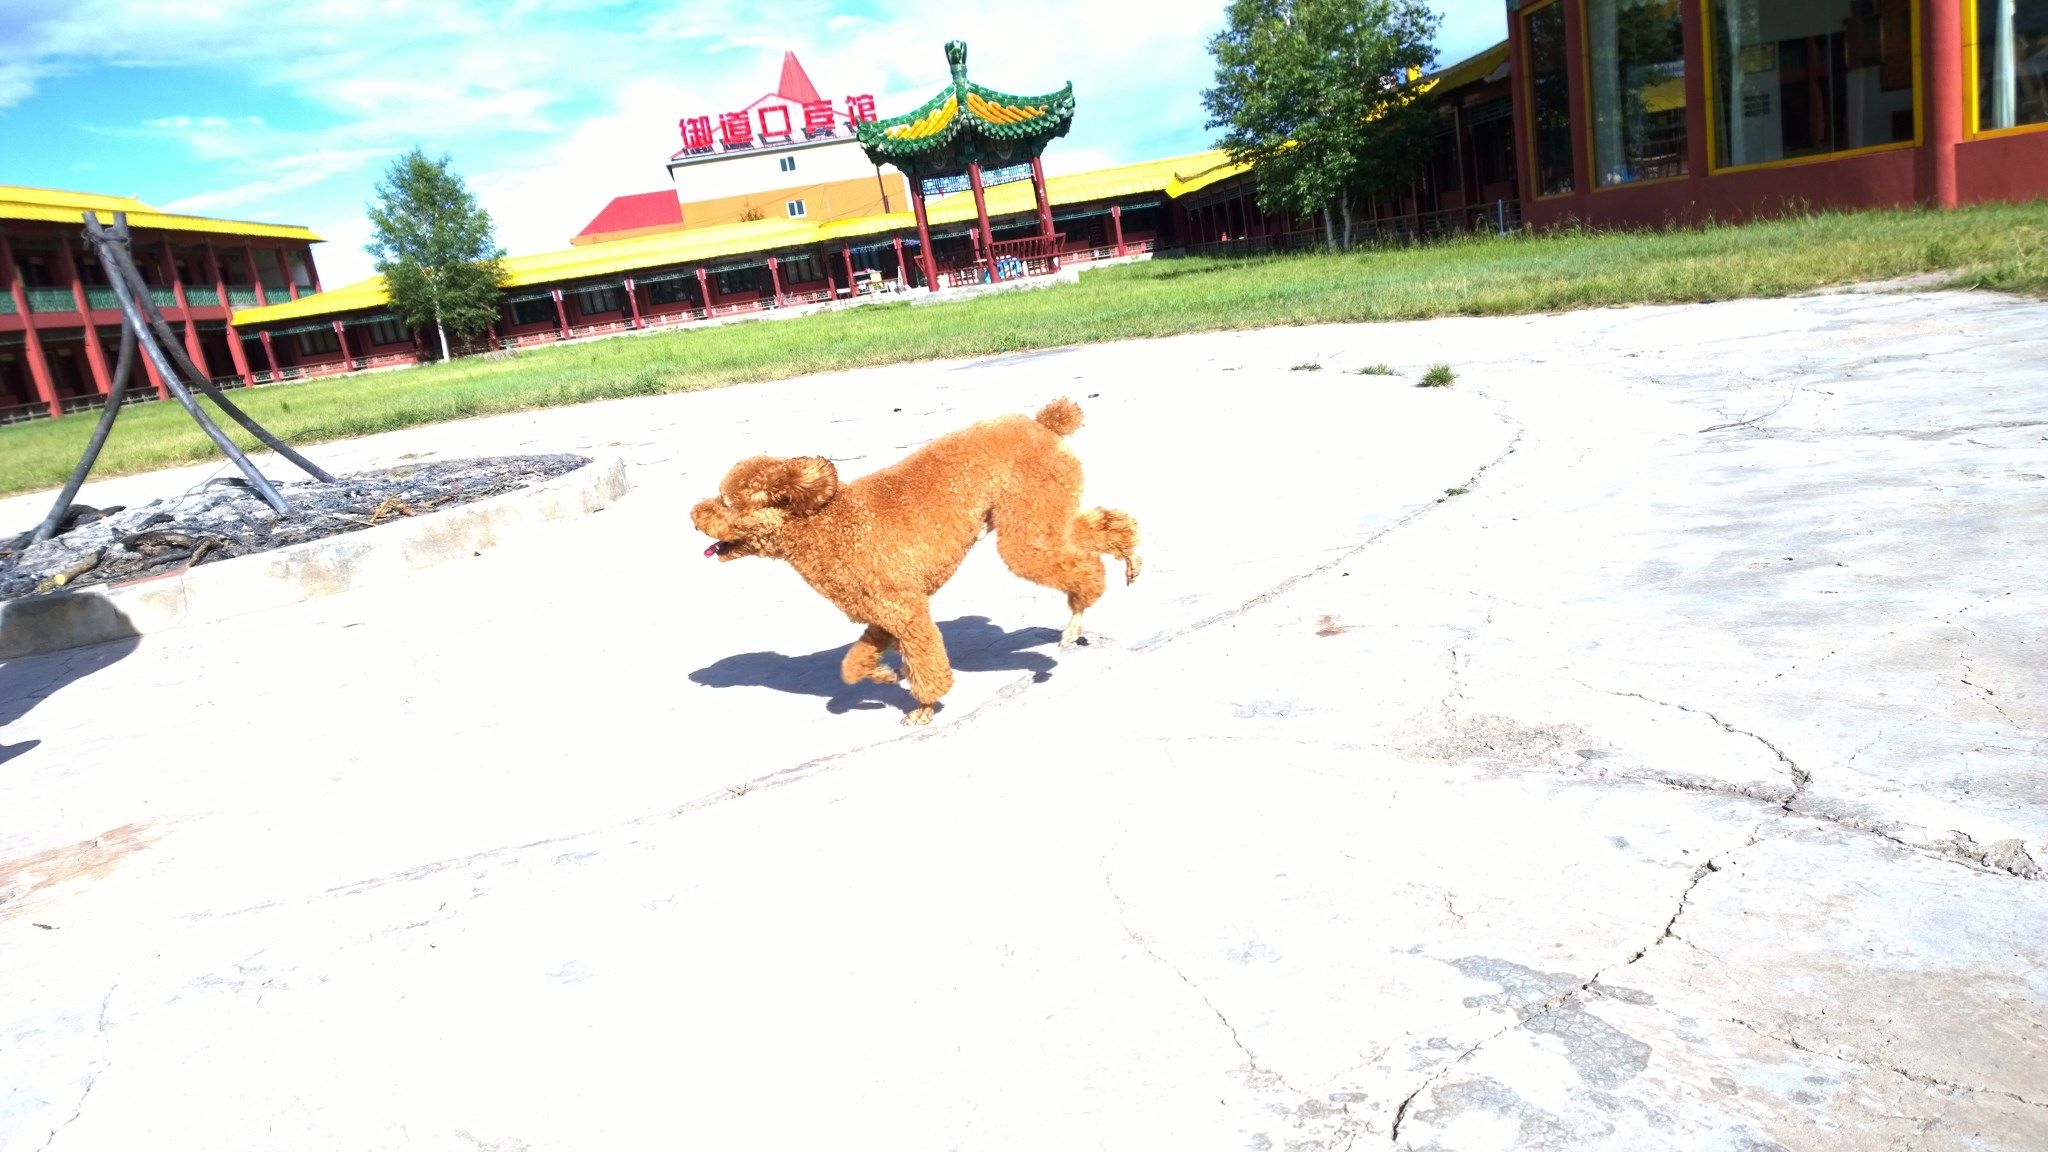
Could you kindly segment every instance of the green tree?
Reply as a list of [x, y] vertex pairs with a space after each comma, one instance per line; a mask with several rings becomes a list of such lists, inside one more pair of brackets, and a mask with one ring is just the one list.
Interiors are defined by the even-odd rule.
[[1216, 63], [1215, 84], [1203, 94], [1211, 128], [1225, 129], [1220, 145], [1237, 161], [1252, 163], [1262, 209], [1307, 215], [1324, 209], [1326, 239], [1332, 251], [1339, 246], [1335, 221], [1343, 220], [1342, 247], [1349, 248], [1354, 206], [1359, 195], [1397, 196], [1412, 186], [1428, 157], [1437, 116], [1434, 102], [1412, 81], [1435, 62], [1434, 37], [1441, 19], [1418, 0], [1230, 0], [1224, 29], [1208, 42]]
[[392, 310], [417, 332], [433, 325], [439, 335], [442, 361], [448, 360], [448, 332], [461, 342], [486, 330], [499, 316], [498, 295], [505, 278], [503, 251], [495, 245], [491, 217], [477, 203], [459, 175], [450, 171], [448, 156], [432, 162], [417, 147], [394, 162], [376, 187], [377, 201], [367, 207], [374, 234], [366, 249], [375, 259], [375, 270], [385, 277]]

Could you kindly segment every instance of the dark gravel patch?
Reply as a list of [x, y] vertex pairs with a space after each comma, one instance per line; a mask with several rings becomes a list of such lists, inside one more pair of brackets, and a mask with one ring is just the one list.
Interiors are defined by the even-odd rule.
[[281, 519], [239, 476], [217, 477], [178, 496], [154, 500], [143, 506], [95, 509], [75, 504], [62, 531], [51, 540], [29, 546], [33, 525], [0, 543], [0, 601], [53, 590], [137, 579], [366, 529], [411, 516], [426, 515], [539, 483], [589, 464], [587, 457], [559, 454], [434, 461], [357, 473], [326, 484], [311, 481], [274, 483], [299, 515]]

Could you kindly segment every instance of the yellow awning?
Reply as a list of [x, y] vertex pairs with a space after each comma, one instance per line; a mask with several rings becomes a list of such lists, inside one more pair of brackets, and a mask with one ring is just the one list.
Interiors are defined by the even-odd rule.
[[1425, 78], [1433, 89], [1447, 92], [1482, 79], [1508, 61], [1509, 52], [1508, 43], [1504, 41], [1462, 61], [1452, 64]]
[[164, 230], [320, 242], [323, 238], [303, 227], [165, 213], [131, 197], [108, 196], [89, 193], [0, 185], [0, 219], [79, 224], [84, 211], [96, 211], [104, 222], [111, 223], [114, 212], [126, 212], [131, 227]]

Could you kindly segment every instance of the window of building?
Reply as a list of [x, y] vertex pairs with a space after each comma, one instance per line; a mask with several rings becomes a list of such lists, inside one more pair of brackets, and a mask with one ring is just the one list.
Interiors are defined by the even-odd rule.
[[365, 327], [366, 339], [370, 345], [381, 346], [410, 341], [410, 333], [402, 322], [396, 318], [386, 318]]
[[1555, 0], [1522, 12], [1525, 53], [1530, 65], [1528, 106], [1534, 169], [1534, 191], [1539, 197], [1569, 194], [1574, 191], [1572, 135], [1563, 6]]
[[622, 312], [624, 307], [622, 290], [615, 286], [594, 286], [578, 289], [575, 294], [578, 314], [585, 317], [602, 314]]
[[694, 279], [678, 277], [650, 282], [647, 286], [650, 303], [657, 307], [677, 303], [692, 303]]
[[1878, 147], [1910, 144], [1915, 138], [1918, 91], [1913, 47], [1915, 0], [1709, 0], [1710, 73], [1714, 104], [1714, 163], [1719, 169], [1759, 165]]
[[1976, 87], [1975, 126], [1978, 131], [1995, 131], [2048, 123], [2048, 0], [1972, 0], [1968, 6], [1975, 27], [1966, 32], [1965, 41], [1975, 46], [1974, 72]]
[[330, 327], [298, 333], [296, 339], [300, 356], [313, 356], [340, 352], [340, 346], [336, 335]]
[[815, 255], [805, 254], [778, 259], [778, 271], [784, 284], [806, 283], [824, 280], [826, 276], [822, 262]]
[[552, 299], [548, 297], [514, 301], [509, 306], [512, 326], [520, 326], [542, 323], [557, 323], [558, 319]]
[[1586, 0], [1587, 49], [1594, 186], [1609, 187], [1641, 181], [1673, 178], [1687, 174], [1685, 70], [1678, 0]]
[[785, 172], [793, 172], [796, 168], [796, 158], [793, 156], [784, 156], [779, 159], [779, 170]]
[[721, 271], [714, 274], [717, 293], [721, 298], [742, 293], [767, 294], [770, 290], [766, 266], [764, 264], [749, 268]]
[[801, 199], [786, 202], [786, 213], [790, 218], [802, 217], [806, 215], [806, 208], [805, 201]]

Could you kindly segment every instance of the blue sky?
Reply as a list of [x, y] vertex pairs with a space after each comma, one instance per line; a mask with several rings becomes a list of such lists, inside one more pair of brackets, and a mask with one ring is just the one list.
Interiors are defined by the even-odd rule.
[[[1031, 92], [1074, 82], [1079, 110], [1071, 133], [1046, 153], [1055, 173], [1197, 150], [1212, 145], [1198, 97], [1212, 73], [1204, 42], [1221, 25], [1224, 0], [1108, 5], [1071, 0], [995, 6], [936, 0], [698, 0], [634, 3], [605, 0], [445, 0], [439, 3], [341, 0], [291, 6], [270, 0], [0, 0], [0, 182], [130, 195], [169, 210], [307, 225], [328, 239], [315, 254], [330, 287], [369, 274], [364, 207], [389, 160], [416, 145], [449, 156], [497, 222], [500, 243], [514, 253], [560, 248], [614, 195], [670, 187], [662, 162], [677, 145], [676, 119], [741, 107], [774, 86], [784, 49], [796, 51], [823, 97], [872, 92], [884, 116], [907, 109], [945, 81], [944, 41], [964, 38], [975, 78], [994, 87]], [[1440, 63], [1450, 63], [1505, 36], [1504, 0], [1441, 0]]]

